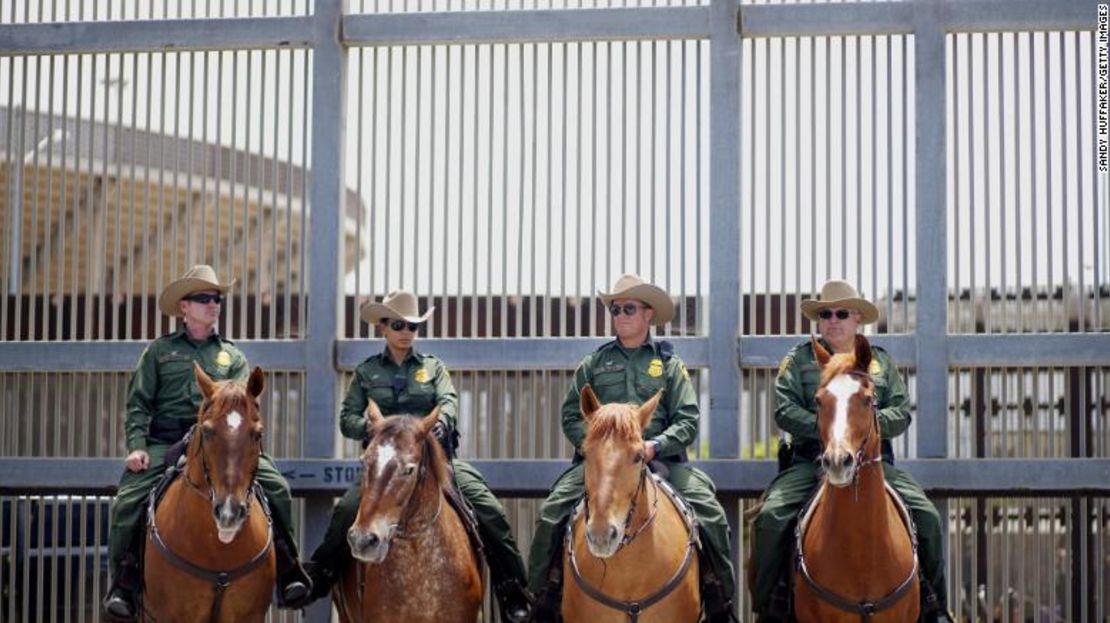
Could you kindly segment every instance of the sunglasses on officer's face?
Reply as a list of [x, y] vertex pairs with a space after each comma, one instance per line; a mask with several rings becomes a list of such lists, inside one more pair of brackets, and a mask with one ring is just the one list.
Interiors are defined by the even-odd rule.
[[198, 293], [183, 298], [189, 301], [202, 304], [215, 303], [222, 303], [223, 298], [221, 294]]
[[394, 331], [401, 331], [406, 328], [412, 332], [416, 332], [421, 328], [421, 324], [408, 322], [401, 320], [394, 319], [389, 322], [389, 327]]
[[626, 315], [631, 316], [635, 315], [640, 310], [645, 308], [645, 306], [639, 305], [632, 303], [627, 303], [620, 305], [613, 303], [608, 308], [611, 315], [615, 317], [619, 316], [622, 312]]
[[830, 320], [835, 315], [836, 319], [845, 320], [851, 316], [851, 310], [843, 309], [832, 310], [828, 309], [821, 309], [818, 314], [821, 319], [826, 320]]

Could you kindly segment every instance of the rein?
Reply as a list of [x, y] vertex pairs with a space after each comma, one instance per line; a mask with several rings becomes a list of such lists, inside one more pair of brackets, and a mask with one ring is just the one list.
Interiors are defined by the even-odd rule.
[[[803, 544], [804, 530], [803, 522], [799, 521], [796, 532], [797, 569], [808, 587], [821, 599], [843, 611], [859, 615], [862, 623], [868, 623], [874, 615], [894, 605], [911, 589], [919, 571], [918, 545], [915, 530], [912, 525], [912, 521], [907, 521], [913, 554], [913, 565], [909, 574], [895, 589], [876, 601], [856, 602], [821, 585], [811, 576], [806, 562]], [[882, 458], [881, 449], [874, 455], [864, 459], [863, 454], [873, 433], [879, 430], [878, 411], [872, 407], [872, 425], [855, 455], [857, 467], [852, 480], [855, 499], [858, 502], [860, 472], [866, 467], [881, 464]], [[871, 380], [871, 376], [863, 372], [853, 371], [846, 374]], [[900, 508], [901, 514], [908, 515], [904, 508]], [[803, 515], [809, 515], [807, 510]]]
[[[683, 512], [680, 507], [680, 512], [686, 524], [689, 536], [683, 561], [679, 567], [662, 587], [644, 599], [627, 601], [614, 598], [604, 593], [583, 577], [577, 563], [574, 545], [574, 527], [576, 516], [572, 516], [567, 525], [565, 549], [575, 582], [590, 598], [612, 609], [625, 613], [631, 623], [637, 623], [641, 613], [665, 598], [680, 585], [693, 560], [697, 542], [697, 531], [688, 512]], [[628, 532], [640, 492], [645, 489], [649, 469], [644, 465], [641, 472], [640, 481], [624, 523], [624, 534], [617, 551], [629, 544], [653, 522], [657, 514], [660, 489], [666, 486], [655, 477], [651, 477], [655, 496], [651, 514], [639, 528], [632, 533]], [[585, 523], [589, 521], [588, 491], [583, 504]]]
[[[215, 596], [208, 620], [214, 621], [218, 620], [223, 598], [231, 583], [255, 570], [265, 562], [273, 546], [273, 527], [270, 512], [260, 485], [257, 481], [257, 464], [251, 478], [250, 495], [257, 500], [262, 508], [267, 520], [267, 539], [261, 550], [247, 562], [230, 570], [223, 571], [209, 569], [191, 562], [172, 550], [164, 540], [157, 526], [155, 508], [157, 500], [152, 493], [149, 501], [148, 514], [151, 538], [160, 553], [175, 567], [189, 574], [212, 583], [215, 590]], [[187, 473], [183, 474], [184, 480], [191, 490], [215, 504], [215, 490], [211, 480], [201, 435], [198, 441], [200, 455], [209, 492], [207, 496], [189, 478]], [[246, 517], [249, 517], [250, 499], [248, 501]]]

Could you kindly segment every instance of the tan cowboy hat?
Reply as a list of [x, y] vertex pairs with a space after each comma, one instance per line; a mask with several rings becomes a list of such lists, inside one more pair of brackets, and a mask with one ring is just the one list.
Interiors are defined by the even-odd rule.
[[657, 326], [664, 325], [674, 317], [674, 305], [668, 294], [662, 289], [645, 281], [638, 275], [631, 273], [625, 273], [614, 284], [612, 292], [607, 293], [598, 291], [598, 295], [606, 307], [614, 300], [628, 298], [639, 300], [654, 310], [653, 323]]
[[810, 299], [801, 302], [801, 312], [812, 321], [817, 321], [820, 310], [828, 308], [844, 308], [856, 310], [861, 314], [860, 324], [869, 324], [878, 320], [879, 312], [876, 306], [860, 296], [857, 290], [848, 282], [841, 280], [829, 280], [822, 287], [819, 300]]
[[210, 290], [216, 290], [222, 294], [228, 291], [235, 284], [235, 280], [225, 284], [220, 282], [213, 268], [209, 265], [201, 264], [192, 267], [180, 278], [172, 282], [165, 287], [159, 296], [158, 303], [160, 310], [167, 315], [179, 317], [183, 315], [180, 309], [179, 302], [185, 297], [196, 292]]
[[360, 311], [361, 319], [370, 324], [375, 324], [384, 319], [399, 319], [414, 323], [425, 323], [432, 314], [435, 308], [430, 306], [423, 315], [419, 315], [418, 302], [416, 296], [409, 292], [400, 290], [394, 290], [386, 295], [381, 303], [371, 302], [364, 305]]

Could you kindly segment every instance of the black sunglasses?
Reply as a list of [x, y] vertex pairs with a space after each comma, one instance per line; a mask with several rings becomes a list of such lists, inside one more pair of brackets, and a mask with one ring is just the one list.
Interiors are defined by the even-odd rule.
[[195, 294], [185, 297], [185, 300], [202, 304], [206, 304], [214, 302], [217, 303], [222, 303], [224, 297], [220, 294], [215, 294], [202, 293], [198, 294]]
[[389, 327], [395, 331], [400, 331], [407, 327], [409, 331], [416, 332], [421, 328], [421, 324], [408, 322], [402, 320], [394, 319], [389, 322]]
[[645, 308], [645, 306], [628, 303], [621, 305], [614, 303], [608, 307], [610, 314], [615, 317], [620, 315], [623, 310], [624, 315], [633, 316], [640, 310]]
[[818, 314], [821, 319], [827, 320], [831, 319], [834, 315], [841, 320], [847, 320], [851, 315], [851, 310], [843, 309], [839, 309], [834, 311], [829, 309], [821, 309]]

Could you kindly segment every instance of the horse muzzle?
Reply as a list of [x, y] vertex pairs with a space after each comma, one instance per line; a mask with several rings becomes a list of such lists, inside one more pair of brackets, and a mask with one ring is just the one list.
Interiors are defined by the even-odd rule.
[[829, 449], [819, 457], [820, 464], [826, 473], [829, 484], [838, 487], [847, 486], [853, 482], [857, 467], [855, 456], [851, 452], [841, 449]]
[[597, 521], [587, 524], [585, 535], [588, 549], [592, 555], [598, 558], [608, 558], [615, 554], [621, 545], [622, 532], [616, 523], [609, 521]]
[[387, 557], [390, 543], [390, 538], [381, 536], [377, 531], [371, 530], [366, 531], [360, 530], [356, 527], [352, 527], [348, 532], [347, 539], [353, 557], [363, 562], [374, 564], [380, 563]]
[[218, 503], [213, 506], [213, 512], [220, 542], [226, 544], [231, 542], [241, 529], [247, 517], [250, 502], [237, 502], [229, 495], [222, 503]]

